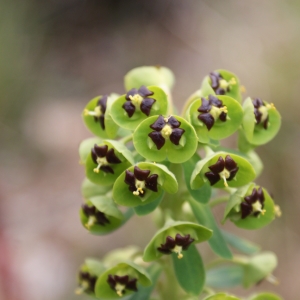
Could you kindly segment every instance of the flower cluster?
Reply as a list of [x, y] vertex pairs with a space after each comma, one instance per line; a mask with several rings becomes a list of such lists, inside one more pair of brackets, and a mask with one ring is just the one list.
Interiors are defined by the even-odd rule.
[[[220, 229], [210, 207], [226, 202], [223, 221], [229, 220], [237, 227], [249, 230], [259, 229], [271, 223], [280, 212], [267, 190], [254, 182], [263, 169], [262, 164], [255, 148], [273, 139], [280, 127], [280, 115], [273, 105], [258, 98], [242, 98], [240, 82], [237, 76], [227, 70], [217, 70], [210, 73], [204, 78], [200, 86], [187, 100], [181, 113], [173, 106], [171, 92], [175, 78], [169, 69], [157, 66], [136, 68], [125, 75], [125, 90], [121, 96], [113, 93], [92, 99], [83, 110], [83, 119], [88, 129], [98, 137], [82, 141], [79, 151], [81, 164], [85, 166], [86, 178], [82, 186], [84, 202], [80, 209], [80, 219], [84, 229], [95, 235], [104, 235], [120, 228], [136, 214], [140, 218], [151, 213], [158, 228], [143, 250], [133, 246], [112, 251], [101, 260], [86, 259], [78, 274], [78, 294], [84, 292], [98, 299], [203, 299], [229, 299], [226, 294], [212, 292], [238, 283], [248, 288], [265, 278], [271, 278], [277, 263], [275, 255], [271, 253], [256, 253], [260, 250], [247, 241]], [[206, 242], [218, 258], [207, 271], [196, 244]], [[223, 148], [222, 140], [234, 134], [238, 136], [238, 149]], [[129, 234], [143, 234], [142, 223]], [[243, 253], [236, 258], [231, 247]], [[207, 297], [204, 286], [213, 294]], [[150, 228], [150, 218], [144, 224]], [[263, 295], [265, 300], [276, 299]], [[239, 300], [239, 298], [230, 295], [230, 299]]]

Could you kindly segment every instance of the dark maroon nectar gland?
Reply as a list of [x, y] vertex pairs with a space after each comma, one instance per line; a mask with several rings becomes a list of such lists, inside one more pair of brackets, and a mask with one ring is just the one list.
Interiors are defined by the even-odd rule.
[[94, 225], [98, 225], [105, 226], [105, 225], [110, 223], [105, 214], [97, 209], [95, 206], [89, 206], [86, 204], [85, 204], [81, 206], [84, 213], [88, 219], [87, 223], [85, 225], [86, 228], [89, 229]]
[[84, 110], [84, 116], [88, 116], [89, 115], [94, 117], [95, 122], [99, 122], [102, 129], [105, 130], [105, 123], [104, 118], [106, 110], [108, 95], [104, 95], [106, 96], [102, 96], [97, 103], [97, 105], [92, 112], [87, 109]]
[[148, 135], [152, 140], [156, 146], [158, 151], [159, 150], [164, 146], [166, 139], [170, 139], [171, 142], [175, 145], [179, 145], [180, 140], [182, 135], [184, 134], [185, 130], [181, 128], [179, 128], [181, 124], [175, 117], [171, 116], [164, 118], [161, 114], [156, 121], [151, 125], [150, 126], [151, 129], [156, 130], [148, 134]]
[[150, 175], [150, 170], [142, 170], [135, 166], [134, 168], [134, 172], [132, 173], [131, 171], [127, 170], [125, 172], [125, 178], [124, 182], [128, 185], [129, 185], [129, 189], [133, 194], [133, 195], [142, 197], [146, 194], [146, 189], [148, 189], [154, 192], [158, 192], [157, 186], [157, 182], [158, 176], [159, 175], [155, 174]]
[[261, 215], [264, 215], [266, 211], [264, 208], [264, 202], [265, 200], [263, 191], [261, 187], [257, 188], [253, 188], [252, 193], [251, 195], [247, 196], [244, 198], [244, 202], [241, 203], [241, 207], [242, 219], [244, 219], [250, 215], [257, 217]]
[[113, 275], [110, 274], [108, 277], [107, 281], [111, 288], [112, 289], [116, 292], [118, 296], [122, 297], [126, 292], [126, 290], [135, 291], [135, 292], [138, 291], [136, 284], [137, 284], [137, 279], [135, 278], [129, 279], [129, 276], [127, 275], [123, 276]]
[[211, 72], [209, 76], [211, 81], [211, 86], [217, 95], [224, 95], [228, 92], [229, 92], [232, 85], [236, 85], [237, 83], [235, 78], [233, 77], [228, 81], [225, 80], [220, 73], [216, 72]]
[[209, 131], [213, 126], [216, 120], [221, 120], [222, 122], [226, 122], [227, 118], [227, 114], [228, 112], [227, 108], [223, 103], [223, 102], [214, 96], [213, 95], [209, 95], [208, 100], [204, 98], [201, 98], [202, 102], [201, 106], [198, 108], [198, 112], [200, 112], [198, 119], [203, 122], [206, 126]]
[[160, 245], [161, 246], [156, 249], [163, 254], [167, 254], [176, 253], [178, 258], [179, 259], [183, 258], [183, 256], [182, 251], [183, 251], [187, 250], [190, 245], [194, 240], [195, 239], [191, 238], [189, 234], [182, 236], [180, 234], [176, 234], [176, 235], [175, 239], [170, 236], [167, 237], [165, 243]]
[[252, 101], [254, 108], [254, 113], [257, 126], [258, 124], [262, 124], [264, 129], [267, 129], [269, 124], [269, 121], [268, 110], [272, 108], [273, 109], [275, 109], [275, 107], [273, 103], [268, 104], [264, 104], [264, 102], [260, 99], [257, 98], [253, 100]]
[[149, 90], [144, 86], [141, 86], [138, 90], [134, 88], [129, 91], [126, 95], [126, 100], [128, 100], [124, 103], [122, 107], [126, 112], [129, 118], [131, 118], [137, 109], [139, 110], [147, 116], [149, 117], [152, 106], [156, 100], [152, 98], [147, 98], [155, 93]]
[[97, 277], [91, 275], [87, 272], [80, 271], [79, 274], [79, 285], [75, 292], [78, 296], [84, 292], [90, 294], [94, 294], [95, 282], [96, 284]]
[[231, 157], [230, 155], [226, 155], [225, 160], [220, 156], [217, 162], [213, 165], [209, 166], [210, 172], [206, 172], [205, 175], [208, 180], [209, 180], [211, 185], [213, 185], [217, 183], [220, 179], [223, 179], [225, 188], [229, 186], [228, 185], [227, 181], [231, 181], [235, 176], [238, 171], [239, 168], [236, 163]]
[[117, 164], [121, 163], [121, 160], [115, 155], [114, 150], [112, 147], [109, 151], [107, 145], [99, 146], [95, 143], [94, 148], [91, 149], [91, 153], [92, 159], [95, 164], [97, 164], [97, 167], [93, 170], [95, 173], [99, 173], [100, 169], [101, 170], [106, 173], [109, 173], [114, 174], [114, 172], [112, 168], [109, 164]]

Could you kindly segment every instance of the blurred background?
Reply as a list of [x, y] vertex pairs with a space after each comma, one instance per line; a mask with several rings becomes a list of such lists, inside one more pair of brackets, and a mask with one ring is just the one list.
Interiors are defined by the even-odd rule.
[[[270, 190], [283, 211], [283, 216], [264, 229], [254, 232], [236, 231], [262, 245], [262, 249], [274, 251], [278, 255], [279, 265], [274, 275], [281, 281], [277, 287], [267, 283], [248, 290], [247, 294], [260, 290], [270, 290], [282, 295], [285, 300], [299, 298], [300, 241], [299, 226], [300, 163], [298, 154], [300, 147], [299, 130], [300, 122], [298, 93], [300, 82], [300, 0], [254, 0], [250, 1], [230, 0], [151, 0], [86, 0], [10, 1], [0, 0], [0, 113], [1, 131], [0, 164], [0, 300], [63, 300], [88, 298], [74, 295], [76, 271], [86, 256], [102, 257], [110, 249], [132, 243], [144, 247], [155, 230], [151, 225], [136, 231], [142, 219], [135, 217], [120, 230], [106, 237], [90, 236], [80, 224], [78, 210], [81, 203], [80, 185], [85, 172], [78, 162], [77, 148], [81, 140], [90, 136], [83, 123], [80, 114], [88, 100], [100, 94], [115, 92], [124, 94], [123, 77], [131, 68], [143, 65], [164, 65], [173, 70], [177, 80], [173, 95], [178, 107], [182, 107], [186, 98], [200, 86], [203, 77], [211, 71], [220, 68], [225, 68], [237, 74], [246, 88], [246, 95], [261, 98], [274, 103], [282, 115], [283, 125], [277, 137], [271, 142], [258, 150], [265, 165], [264, 172], [257, 182]], [[203, 251], [206, 256], [211, 256], [210, 250], [204, 246]], [[233, 290], [241, 295], [241, 290]]]

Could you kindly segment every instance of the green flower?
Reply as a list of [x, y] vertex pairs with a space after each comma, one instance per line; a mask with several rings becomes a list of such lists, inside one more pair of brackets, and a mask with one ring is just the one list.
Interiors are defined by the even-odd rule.
[[168, 223], [161, 229], [154, 236], [146, 247], [144, 252], [143, 259], [147, 262], [155, 260], [161, 257], [162, 255], [167, 254], [175, 253], [179, 259], [183, 258], [183, 251], [187, 250], [192, 243], [199, 243], [207, 240], [212, 236], [212, 231], [205, 227], [191, 222], [171, 221], [173, 222]]

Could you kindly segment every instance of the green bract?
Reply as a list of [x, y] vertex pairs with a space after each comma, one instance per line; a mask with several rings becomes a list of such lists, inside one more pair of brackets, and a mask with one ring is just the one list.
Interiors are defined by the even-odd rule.
[[114, 183], [114, 182], [123, 171], [134, 163], [132, 155], [128, 149], [122, 144], [116, 141], [110, 140], [104, 140], [102, 144], [96, 145], [102, 147], [106, 145], [108, 147], [108, 151], [114, 148], [114, 153], [120, 161], [120, 163], [114, 164], [107, 163], [107, 158], [104, 166], [108, 165], [113, 170], [113, 174], [105, 171], [102, 171], [100, 166], [99, 172], [95, 171], [99, 165], [98, 165], [93, 161], [92, 154], [88, 155], [86, 162], [86, 175], [89, 180], [94, 183], [101, 185], [110, 185]]
[[108, 281], [110, 276], [114, 277], [115, 276], [123, 277], [124, 276], [128, 276], [128, 280], [136, 280], [136, 287], [138, 291], [138, 285], [140, 284], [143, 286], [151, 286], [151, 280], [145, 269], [129, 261], [127, 261], [118, 264], [115, 266], [105, 271], [98, 279], [96, 283], [95, 290], [96, 297], [108, 299], [119, 299], [123, 296], [127, 296], [133, 293], [134, 291], [121, 284], [116, 284], [115, 289], [113, 289], [110, 285]]
[[122, 213], [117, 207], [111, 198], [104, 196], [97, 196], [91, 198], [81, 207], [80, 212], [80, 217], [82, 225], [86, 228], [93, 234], [100, 234], [98, 235], [106, 234], [115, 230], [121, 225], [124, 218]]
[[176, 234], [185, 235], [189, 235], [193, 239], [195, 243], [199, 243], [207, 240], [212, 236], [212, 231], [203, 226], [194, 223], [188, 222], [174, 221], [169, 223], [168, 223], [161, 229], [157, 232], [146, 247], [144, 252], [143, 259], [148, 262], [155, 260], [161, 257], [164, 254], [160, 252], [156, 249], [166, 242], [166, 238], [169, 236], [175, 240]]
[[[238, 77], [234, 74], [228, 71], [220, 69], [210, 73], [209, 75], [205, 77], [202, 83], [201, 90], [202, 95], [205, 97], [211, 94], [222, 95], [230, 96], [239, 102], [241, 102], [242, 99], [240, 90], [240, 86]], [[217, 74], [218, 74], [223, 78], [219, 78], [219, 84], [217, 84]]]
[[170, 91], [174, 85], [175, 79], [173, 74], [171, 70], [165, 67], [159, 66], [145, 66], [141, 67], [134, 68], [125, 75], [124, 80], [125, 89], [128, 91], [133, 88], [143, 86], [141, 85], [150, 86], [157, 86], [163, 89], [166, 93]]
[[97, 137], [91, 137], [93, 138], [89, 138], [82, 141], [79, 146], [79, 155], [80, 159], [79, 163], [83, 165], [85, 164], [87, 158], [91, 152], [91, 148], [95, 145], [93, 144], [100, 144], [102, 141], [103, 140]]
[[86, 293], [92, 296], [96, 295], [95, 294], [94, 290], [96, 281], [99, 277], [105, 270], [105, 267], [102, 262], [99, 261], [91, 258], [87, 258], [84, 263], [80, 268], [79, 272], [77, 276], [78, 287], [75, 291], [76, 294], [79, 294]]
[[[226, 182], [229, 187], [239, 187], [244, 185], [250, 182], [254, 179], [256, 175], [254, 170], [251, 164], [247, 160], [240, 156], [234, 154], [230, 154], [225, 152], [218, 152], [209, 156], [204, 159], [199, 161], [196, 165], [191, 178], [191, 185], [192, 189], [196, 189], [202, 187], [206, 182], [211, 183], [207, 176], [208, 173], [214, 173], [209, 167], [213, 168], [212, 166], [220, 162], [220, 156], [225, 162], [225, 168], [220, 172], [216, 172], [214, 177], [217, 182], [213, 184], [213, 187], [220, 188], [226, 187]], [[232, 172], [228, 168], [226, 163], [226, 159], [228, 156], [234, 161], [238, 169], [235, 173], [234, 177], [229, 181], [227, 176], [231, 176]], [[217, 165], [214, 170], [219, 168]], [[227, 169], [228, 173], [225, 173]], [[218, 180], [218, 176], [220, 177]]]
[[[156, 100], [155, 101], [149, 110], [148, 114], [144, 114], [146, 113], [141, 110], [141, 106], [143, 102], [143, 97], [132, 98], [134, 100], [127, 100], [126, 98], [129, 92], [126, 94], [120, 97], [113, 103], [111, 111], [111, 115], [114, 121], [120, 126], [126, 129], [133, 130], [144, 120], [149, 116], [160, 114], [166, 114], [168, 110], [168, 101], [166, 93], [160, 88], [156, 86], [149, 86], [146, 88], [154, 94], [144, 97], [149, 98]], [[130, 117], [125, 109], [123, 105], [131, 101], [134, 106], [135, 110]], [[140, 85], [135, 88], [140, 88]], [[134, 93], [137, 95], [139, 93]]]
[[[243, 117], [243, 111], [241, 105], [237, 101], [230, 97], [226, 96], [216, 96], [208, 95], [212, 99], [217, 99], [222, 102], [222, 107], [220, 108], [214, 105], [209, 98], [204, 98], [198, 99], [193, 102], [188, 109], [186, 114], [188, 121], [194, 126], [200, 143], [208, 143], [210, 139], [219, 140], [226, 138], [235, 132], [239, 127], [242, 121]], [[203, 117], [207, 119], [207, 122], [211, 122], [214, 124], [208, 123], [206, 124], [198, 118]], [[210, 104], [207, 102], [210, 101]], [[224, 118], [221, 117], [224, 115]]]
[[85, 124], [90, 131], [94, 134], [100, 137], [105, 138], [114, 138], [116, 135], [119, 127], [112, 119], [110, 115], [111, 106], [113, 102], [117, 99], [119, 95], [115, 94], [111, 94], [110, 96], [106, 95], [102, 96], [98, 96], [92, 99], [86, 106], [82, 114], [83, 119]]
[[[275, 209], [273, 200], [265, 189], [258, 186], [254, 183], [250, 183], [250, 184], [238, 189], [230, 198], [225, 209], [224, 216], [224, 221], [229, 218], [237, 226], [241, 228], [248, 229], [258, 229], [263, 227], [269, 224], [275, 217]], [[252, 198], [253, 190], [259, 191], [260, 188], [264, 197], [260, 197], [254, 194]], [[264, 198], [263, 202], [260, 198]]]
[[[196, 133], [194, 129], [187, 121], [180, 117], [176, 116], [170, 116], [166, 117], [160, 116], [152, 116], [143, 121], [136, 129], [133, 136], [133, 140], [134, 146], [138, 152], [148, 160], [160, 162], [166, 159], [174, 163], [181, 163], [188, 160], [196, 151], [198, 143]], [[152, 140], [157, 139], [157, 144]]]
[[262, 280], [264, 279], [268, 279], [269, 277], [273, 278], [272, 276], [272, 272], [273, 272], [277, 265], [277, 259], [275, 254], [271, 252], [265, 252], [258, 254], [248, 259], [246, 264], [244, 266], [244, 270], [243, 285], [247, 288], [252, 286], [258, 283]]
[[95, 196], [104, 195], [110, 191], [112, 187], [110, 186], [101, 186], [94, 183], [89, 180], [90, 179], [85, 178], [82, 183], [81, 187], [81, 191], [82, 195], [85, 199], [88, 199]]
[[242, 133], [246, 139], [249, 143], [255, 146], [261, 145], [266, 143], [273, 139], [278, 132], [280, 128], [281, 124], [281, 117], [279, 113], [276, 109], [274, 105], [260, 100], [264, 104], [257, 110], [261, 109], [261, 119], [263, 120], [268, 117], [268, 119], [265, 119], [266, 124], [264, 128], [264, 122], [257, 123], [253, 101], [259, 100], [260, 99], [256, 99], [252, 100], [249, 96], [245, 101], [243, 105], [244, 115], [242, 125], [243, 129]]
[[216, 295], [206, 297], [204, 300], [239, 300], [241, 299], [234, 296], [223, 293], [217, 293], [219, 294], [214, 294]]
[[[276, 256], [270, 252], [260, 253], [260, 246], [223, 230], [214, 214], [215, 207], [226, 203], [223, 222], [228, 219], [241, 229], [260, 229], [282, 213], [266, 190], [253, 182], [262, 173], [263, 164], [255, 148], [271, 140], [277, 133], [280, 127], [280, 115], [273, 105], [259, 99], [247, 98], [242, 107], [241, 87], [237, 76], [227, 70], [219, 70], [209, 73], [194, 93], [188, 92], [181, 114], [173, 104], [171, 91], [174, 83], [174, 75], [168, 68], [157, 66], [145, 66], [131, 70], [124, 78], [126, 93], [120, 96], [115, 94], [99, 96], [89, 102], [83, 112], [83, 118], [86, 125], [97, 137], [88, 138], [81, 143], [79, 149], [80, 163], [85, 166], [86, 175], [81, 188], [84, 202], [80, 210], [81, 223], [91, 234], [104, 235], [121, 227], [134, 215], [143, 216], [150, 213], [157, 230], [143, 252], [135, 245], [110, 251], [101, 261], [86, 260], [79, 272], [77, 293], [86, 293], [101, 300], [115, 299], [134, 300], [205, 300], [239, 300], [240, 298], [221, 291], [240, 286], [247, 288], [256, 285], [264, 279], [276, 284], [276, 279], [272, 274], [277, 264]], [[216, 257], [212, 262], [203, 261], [196, 244], [207, 240]], [[130, 237], [147, 233], [141, 225], [151, 226], [149, 217], [129, 233], [124, 230], [123, 241], [129, 241]], [[237, 149], [225, 148], [222, 140], [238, 131]], [[275, 294], [262, 293], [249, 296], [247, 300], [281, 300]], [[244, 255], [235, 255], [236, 250]]]
[[[162, 199], [163, 191], [173, 194], [177, 192], [178, 188], [178, 184], [174, 174], [170, 172], [166, 166], [159, 164], [141, 162], [134, 166], [130, 167], [119, 176], [114, 185], [113, 190], [113, 197], [116, 203], [120, 205], [134, 207], [141, 205], [145, 205], [158, 199]], [[146, 171], [150, 171], [147, 175]], [[152, 210], [159, 204], [158, 202], [157, 204]]]
[[259, 293], [261, 294], [254, 295], [247, 299], [250, 300], [282, 300], [282, 298], [277, 295], [276, 295], [272, 293]]

